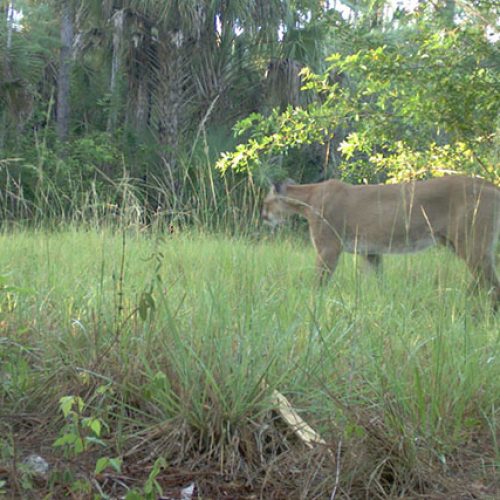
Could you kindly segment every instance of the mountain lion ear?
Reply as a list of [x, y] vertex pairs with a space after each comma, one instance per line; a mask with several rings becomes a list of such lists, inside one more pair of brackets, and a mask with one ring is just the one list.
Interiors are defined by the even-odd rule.
[[286, 189], [285, 184], [281, 182], [273, 182], [272, 185], [272, 191], [276, 194], [284, 194], [284, 193]]
[[273, 193], [280, 195], [285, 195], [287, 190], [287, 186], [296, 184], [296, 182], [291, 179], [286, 179], [285, 181], [281, 182], [273, 182], [272, 185], [271, 189]]

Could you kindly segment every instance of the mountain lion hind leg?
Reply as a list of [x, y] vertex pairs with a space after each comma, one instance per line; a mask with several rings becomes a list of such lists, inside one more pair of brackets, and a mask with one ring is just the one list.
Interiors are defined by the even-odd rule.
[[[486, 233], [482, 235], [475, 234], [475, 238], [463, 238], [460, 240], [455, 239], [452, 248], [459, 257], [465, 261], [474, 279], [473, 287], [479, 286], [491, 295], [492, 303], [494, 310], [497, 311], [500, 306], [500, 281], [496, 272], [495, 255], [496, 238], [491, 239], [486, 237]], [[478, 236], [484, 236], [482, 239]]]
[[382, 255], [378, 254], [369, 254], [364, 256], [370, 268], [374, 270], [378, 278], [382, 275]]

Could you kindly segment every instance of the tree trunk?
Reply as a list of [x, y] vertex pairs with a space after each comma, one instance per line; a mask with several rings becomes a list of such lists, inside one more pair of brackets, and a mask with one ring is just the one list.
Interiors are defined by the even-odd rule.
[[12, 46], [12, 37], [14, 21], [15, 4], [15, 0], [11, 0], [7, 5], [7, 49], [9, 52]]
[[[14, 0], [13, 0], [7, 4], [6, 10], [7, 32], [7, 39], [6, 52], [4, 62], [4, 67], [2, 69], [4, 79], [8, 81], [12, 79], [11, 62], [12, 36], [13, 32], [14, 16], [14, 9], [15, 7]], [[0, 156], [3, 156], [4, 151], [5, 139], [8, 125], [7, 124], [8, 117], [6, 108], [2, 107], [0, 114]]]
[[135, 112], [135, 126], [137, 130], [143, 130], [147, 127], [149, 123], [149, 119], [151, 103], [151, 98], [149, 86], [149, 76], [146, 72], [139, 81], [138, 84], [136, 101]]
[[112, 132], [116, 127], [120, 97], [119, 74], [121, 69], [123, 46], [123, 39], [125, 12], [122, 8], [113, 15], [112, 20], [114, 29], [113, 34], [113, 49], [111, 69], [110, 92], [111, 100], [110, 105], [110, 109], [107, 126], [108, 132]]
[[61, 17], [60, 36], [61, 40], [60, 61], [58, 74], [57, 111], [57, 134], [60, 141], [66, 141], [69, 135], [70, 113], [70, 76], [71, 68], [72, 48], [74, 32], [73, 21], [73, 10], [71, 0], [62, 0], [61, 5]]
[[164, 68], [168, 73], [165, 77], [167, 83], [163, 85], [162, 100], [160, 110], [161, 114], [158, 125], [158, 138], [160, 143], [166, 147], [162, 154], [162, 158], [167, 171], [169, 180], [171, 184], [171, 188], [174, 193], [177, 189], [177, 160], [179, 140], [180, 124], [180, 110], [182, 106], [182, 91], [180, 85], [180, 79], [178, 75], [182, 71], [180, 63], [178, 57], [170, 62], [169, 66]]
[[177, 176], [177, 163], [179, 139], [184, 118], [183, 114], [185, 103], [185, 96], [183, 90], [183, 84], [186, 80], [186, 70], [182, 52], [183, 48], [181, 42], [175, 42], [164, 48], [159, 57], [162, 65], [159, 69], [161, 82], [157, 90], [158, 107], [157, 126], [158, 141], [165, 146], [162, 158], [168, 173], [168, 177], [172, 185], [172, 190], [176, 192], [178, 181]]

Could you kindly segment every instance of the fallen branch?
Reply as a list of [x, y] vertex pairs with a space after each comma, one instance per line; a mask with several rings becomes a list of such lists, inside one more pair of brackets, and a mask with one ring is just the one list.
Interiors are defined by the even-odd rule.
[[277, 408], [283, 420], [290, 426], [293, 431], [305, 445], [312, 449], [315, 444], [327, 445], [326, 441], [311, 427], [304, 420], [293, 407], [286, 397], [277, 390], [273, 390], [271, 396], [272, 400], [277, 406]]

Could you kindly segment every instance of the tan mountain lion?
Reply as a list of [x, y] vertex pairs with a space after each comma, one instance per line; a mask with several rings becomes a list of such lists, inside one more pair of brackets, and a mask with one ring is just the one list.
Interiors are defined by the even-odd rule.
[[321, 282], [331, 275], [343, 250], [363, 255], [376, 270], [380, 270], [381, 254], [416, 252], [437, 244], [445, 245], [466, 262], [477, 282], [491, 293], [495, 309], [500, 305], [500, 283], [495, 268], [495, 248], [500, 232], [500, 189], [484, 180], [462, 176], [447, 176], [438, 178], [401, 184], [383, 185], [351, 185], [335, 180], [314, 184], [299, 185], [288, 182], [273, 185], [263, 204], [262, 218], [273, 225], [281, 223], [287, 215], [294, 213], [300, 214], [308, 220], [311, 238], [317, 252], [317, 265]]

